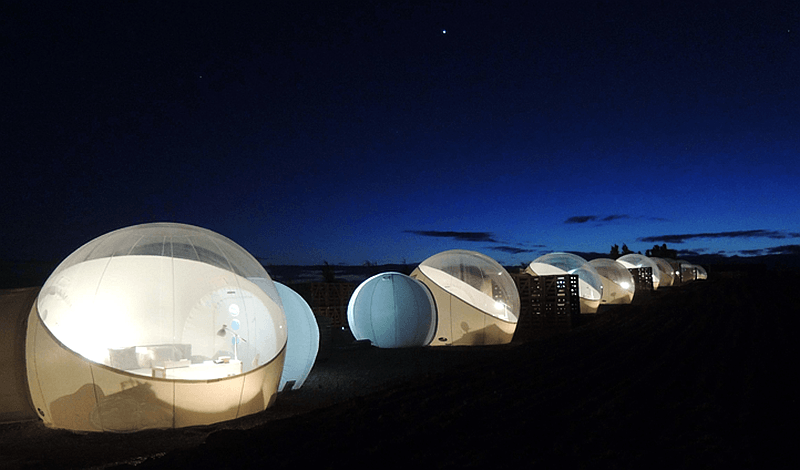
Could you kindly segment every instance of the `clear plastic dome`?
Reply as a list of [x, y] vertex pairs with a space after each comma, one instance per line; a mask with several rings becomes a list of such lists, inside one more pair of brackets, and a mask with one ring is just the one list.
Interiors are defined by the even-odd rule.
[[657, 289], [660, 284], [661, 272], [657, 264], [651, 258], [640, 254], [633, 253], [624, 255], [616, 260], [625, 266], [625, 267], [630, 269], [644, 267], [648, 267], [652, 269], [653, 289]]
[[487, 256], [477, 252], [457, 249], [439, 253], [428, 258], [420, 264], [419, 270], [430, 279], [448, 292], [487, 314], [505, 321], [515, 322], [519, 319], [520, 301], [516, 285], [508, 272], [498, 262]]
[[527, 268], [529, 272], [535, 275], [573, 274], [578, 275], [579, 281], [579, 296], [583, 299], [591, 301], [600, 301], [603, 294], [603, 283], [594, 267], [583, 258], [575, 254], [562, 252], [554, 252], [536, 258]]
[[655, 257], [650, 257], [656, 264], [659, 270], [660, 275], [659, 278], [659, 287], [665, 287], [672, 286], [674, 281], [674, 270], [672, 266], [668, 260], [663, 258]]
[[618, 300], [621, 303], [630, 302], [635, 292], [635, 282], [632, 275], [628, 269], [621, 264], [612, 259], [598, 258], [588, 262], [598, 273], [602, 277], [608, 280], [608, 282], [604, 282], [603, 301], [609, 303], [613, 303]]
[[696, 279], [699, 280], [707, 280], [708, 274], [707, 276], [707, 272], [702, 266], [698, 265], [693, 265], [695, 266], [696, 274]]
[[679, 283], [680, 277], [680, 265], [675, 259], [669, 258], [661, 258], [665, 261], [670, 265], [671, 269], [671, 275], [673, 279], [673, 284]]
[[680, 273], [681, 279], [683, 283], [690, 282], [696, 280], [696, 273], [695, 266], [691, 263], [685, 260], [678, 259], [677, 262], [680, 267]]
[[165, 378], [188, 380], [221, 378], [248, 372], [270, 362], [284, 350], [287, 339], [286, 322], [280, 298], [274, 285], [263, 267], [248, 252], [232, 241], [214, 232], [194, 226], [171, 223], [152, 223], [124, 228], [99, 237], [78, 249], [61, 263], [45, 283], [38, 297], [38, 313], [46, 328], [67, 348], [94, 362], [133, 374], [150, 375], [155, 368], [164, 368]]

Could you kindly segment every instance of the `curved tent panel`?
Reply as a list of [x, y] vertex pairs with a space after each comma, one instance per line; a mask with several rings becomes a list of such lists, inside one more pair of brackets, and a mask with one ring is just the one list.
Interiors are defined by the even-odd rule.
[[437, 309], [437, 330], [431, 345], [469, 344], [504, 344], [510, 342], [515, 331], [520, 309], [519, 293], [509, 273], [496, 261], [481, 253], [465, 250], [449, 250], [432, 256], [421, 263], [410, 276], [422, 282], [432, 293]]
[[0, 422], [10, 422], [36, 419], [37, 415], [31, 405], [25, 366], [25, 343], [27, 319], [40, 289], [39, 287], [0, 290], [0, 355], [3, 359], [0, 365]]
[[695, 265], [696, 275], [696, 279], [699, 280], [706, 280], [708, 277], [707, 272], [703, 267], [699, 265]]
[[281, 298], [286, 317], [288, 332], [287, 350], [284, 367], [279, 386], [279, 390], [284, 390], [287, 384], [291, 384], [291, 389], [296, 390], [302, 387], [315, 363], [319, 351], [320, 339], [320, 331], [313, 312], [302, 296], [290, 288], [278, 282], [273, 282]]
[[[245, 399], [243, 376], [268, 369], [278, 375], [263, 380], [277, 384], [281, 369], [275, 370], [275, 364], [283, 364], [287, 340], [286, 321], [280, 297], [263, 267], [240, 247], [228, 239], [207, 230], [180, 224], [145, 224], [115, 231], [89, 242], [67, 258], [45, 282], [29, 319], [32, 337], [28, 339], [27, 363], [29, 372], [37, 381], [29, 383], [34, 401], [43, 412], [60, 399], [75, 393], [55, 384], [73, 368], [92, 372], [93, 381], [77, 380], [102, 396], [152, 398], [154, 403], [184, 411], [195, 417], [186, 419], [174, 414], [171, 427], [231, 418], [231, 414], [210, 410], [209, 405], [195, 406], [192, 401], [217, 389], [216, 381], [226, 381], [225, 390], [239, 390], [229, 395], [220, 391], [214, 405], [228, 410], [240, 410], [240, 400]], [[115, 418], [119, 425], [88, 429], [113, 431], [141, 429], [138, 424]], [[47, 425], [72, 428], [74, 421], [52, 420], [52, 413], [40, 413]], [[67, 362], [61, 372], [49, 367], [41, 358], [58, 357]], [[168, 399], [162, 396], [163, 389], [194, 391], [175, 395]], [[162, 385], [160, 381], [193, 383], [184, 387]], [[163, 427], [165, 421], [145, 421], [144, 427]], [[97, 412], [104, 416], [109, 405], [105, 400]]]
[[589, 264], [593, 266], [603, 280], [603, 296], [600, 303], [615, 304], [626, 304], [631, 303], [635, 293], [635, 283], [632, 274], [621, 264], [611, 259], [600, 258], [589, 261]]
[[602, 299], [604, 286], [599, 274], [585, 259], [575, 254], [562, 252], [554, 252], [539, 257], [528, 265], [526, 272], [535, 276], [555, 275], [564, 273], [577, 275], [579, 279], [579, 293], [582, 313], [595, 313]]
[[648, 267], [652, 269], [653, 288], [654, 290], [658, 288], [660, 284], [661, 272], [657, 264], [653, 260], [646, 256], [634, 253], [629, 253], [631, 254], [624, 255], [617, 259], [617, 262], [621, 263], [627, 268], [632, 268]]
[[403, 274], [394, 272], [375, 275], [361, 283], [354, 292], [348, 305], [347, 314], [349, 326], [356, 339], [370, 341], [376, 346], [382, 348], [394, 348], [426, 346], [432, 341], [436, 330], [437, 318], [435, 303], [429, 289], [419, 281]]
[[680, 267], [680, 278], [682, 283], [686, 283], [691, 282], [697, 279], [697, 274], [695, 265], [685, 260], [678, 259], [676, 262]]
[[672, 266], [668, 260], [664, 258], [654, 257], [649, 258], [655, 263], [659, 270], [659, 287], [668, 287], [673, 285], [674, 281], [674, 270]]

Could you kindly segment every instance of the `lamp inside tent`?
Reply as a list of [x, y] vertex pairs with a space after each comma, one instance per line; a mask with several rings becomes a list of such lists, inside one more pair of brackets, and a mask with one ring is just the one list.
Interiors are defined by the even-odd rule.
[[603, 284], [603, 294], [601, 300], [601, 304], [628, 304], [632, 302], [635, 292], [635, 284], [634, 279], [630, 271], [621, 264], [612, 259], [603, 258], [599, 258], [589, 261], [590, 265], [595, 268], [599, 275]]
[[498, 262], [483, 254], [467, 250], [449, 250], [434, 255], [425, 260], [411, 273], [411, 277], [417, 279], [430, 289], [436, 304], [438, 320], [436, 333], [430, 345], [476, 345], [505, 344], [510, 342], [516, 329], [520, 308], [519, 294], [511, 276]]
[[525, 271], [530, 274], [536, 276], [566, 274], [576, 274], [579, 280], [580, 313], [596, 313], [603, 295], [603, 283], [594, 267], [583, 258], [575, 254], [562, 252], [554, 252], [539, 257], [529, 264]]
[[31, 399], [42, 420], [48, 426], [85, 431], [120, 431], [208, 424], [262, 411], [274, 400], [283, 367], [287, 337], [286, 322], [280, 297], [263, 267], [243, 248], [223, 236], [208, 230], [183, 224], [157, 223], [124, 228], [94, 239], [67, 257], [45, 282], [29, 316], [26, 344], [26, 360]]

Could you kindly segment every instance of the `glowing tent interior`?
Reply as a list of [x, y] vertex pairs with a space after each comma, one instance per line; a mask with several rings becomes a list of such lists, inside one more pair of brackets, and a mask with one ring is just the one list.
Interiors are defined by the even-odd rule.
[[285, 361], [278, 389], [282, 391], [288, 386], [293, 390], [301, 388], [310, 373], [319, 352], [320, 338], [319, 326], [312, 310], [306, 301], [295, 291], [281, 283], [274, 282], [275, 287], [279, 293], [285, 313], [288, 333]]
[[685, 260], [678, 259], [676, 262], [680, 267], [679, 271], [680, 278], [682, 283], [686, 283], [691, 282], [697, 279], [697, 275], [696, 266], [689, 262]]
[[520, 298], [515, 284], [509, 273], [492, 258], [477, 252], [466, 250], [449, 250], [434, 255], [425, 260], [411, 273], [411, 277], [417, 279], [430, 289], [435, 301], [438, 319], [436, 332], [431, 345], [476, 345], [505, 344], [510, 342], [516, 328], [520, 310]]
[[47, 426], [85, 431], [123, 431], [208, 424], [262, 411], [273, 402], [283, 367], [287, 337], [286, 323], [280, 297], [264, 268], [244, 249], [221, 235], [202, 228], [182, 224], [158, 223], [123, 228], [92, 240], [68, 256], [47, 279], [29, 315], [26, 342], [27, 375], [33, 406]]
[[612, 259], [602, 258], [590, 260], [589, 263], [596, 270], [599, 275], [603, 285], [601, 304], [627, 304], [631, 303], [635, 294], [635, 285], [633, 277], [629, 270], [621, 264]]
[[631, 269], [645, 267], [649, 267], [652, 271], [653, 289], [655, 290], [659, 287], [661, 276], [661, 272], [655, 261], [644, 255], [634, 253], [630, 253], [622, 256], [616, 260], [627, 268]]
[[707, 276], [707, 271], [702, 266], [698, 265], [694, 265], [696, 272], [696, 280], [707, 280], [708, 274]]
[[571, 253], [556, 252], [537, 257], [524, 271], [532, 275], [537, 276], [564, 274], [577, 274], [579, 279], [580, 313], [596, 313], [603, 295], [603, 283], [594, 267], [583, 258]]
[[655, 263], [658, 268], [659, 272], [659, 287], [668, 287], [673, 285], [675, 276], [675, 272], [673, 268], [668, 259], [656, 257], [649, 257]]
[[394, 348], [424, 346], [429, 345], [433, 339], [437, 324], [436, 307], [430, 290], [421, 282], [403, 274], [394, 271], [373, 276], [361, 283], [351, 296], [347, 310], [348, 323], [356, 340], [368, 340], [374, 345], [381, 348]]

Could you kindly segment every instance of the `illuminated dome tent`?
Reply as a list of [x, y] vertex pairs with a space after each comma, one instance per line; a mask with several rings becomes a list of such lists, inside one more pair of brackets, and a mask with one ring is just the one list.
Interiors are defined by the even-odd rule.
[[685, 283], [690, 282], [696, 280], [696, 271], [694, 265], [685, 260], [678, 259], [677, 262], [680, 266], [680, 277], [682, 282]]
[[674, 270], [672, 266], [668, 260], [663, 258], [655, 257], [649, 257], [657, 266], [659, 270], [659, 287], [668, 287], [673, 285], [674, 279]]
[[283, 391], [288, 383], [293, 391], [301, 388], [310, 373], [319, 352], [320, 338], [320, 333], [318, 324], [311, 308], [299, 294], [290, 288], [278, 282], [273, 282], [281, 298], [286, 317], [288, 336], [284, 365], [278, 389]]
[[134, 226], [108, 233], [82, 246], [63, 261], [45, 282], [29, 315], [26, 344], [27, 373], [32, 403], [47, 426], [85, 431], [127, 431], [209, 424], [262, 411], [273, 402], [283, 367], [287, 338], [286, 323], [281, 300], [266, 271], [250, 254], [229, 239], [208, 230], [183, 224], [159, 223]]
[[694, 265], [696, 272], [696, 280], [707, 280], [708, 274], [707, 276], [707, 272], [702, 266], [698, 265]]
[[632, 269], [644, 267], [650, 267], [652, 271], [653, 289], [656, 290], [660, 283], [661, 272], [655, 261], [644, 255], [633, 253], [624, 255], [617, 259], [617, 261], [627, 268]]
[[411, 273], [411, 277], [419, 280], [429, 288], [435, 300], [438, 319], [436, 333], [430, 346], [445, 345], [478, 345], [505, 344], [510, 342], [516, 329], [520, 308], [519, 294], [511, 276], [499, 263], [487, 256], [477, 252], [465, 250], [449, 250], [432, 256], [424, 261]]
[[390, 272], [372, 276], [357, 287], [351, 297], [347, 308], [347, 317], [350, 328], [355, 338], [359, 340], [369, 340], [374, 345], [381, 348], [395, 348], [425, 346], [429, 345], [433, 339], [437, 324], [436, 308], [431, 292], [422, 282], [400, 273]]
[[628, 304], [632, 302], [635, 292], [635, 283], [632, 274], [621, 264], [612, 259], [598, 258], [588, 262], [598, 273], [603, 285], [601, 304]]
[[526, 268], [526, 272], [535, 276], [570, 274], [578, 275], [579, 285], [580, 313], [596, 313], [603, 294], [603, 283], [594, 267], [583, 258], [574, 254], [562, 252], [554, 252], [542, 256], [536, 259]]

